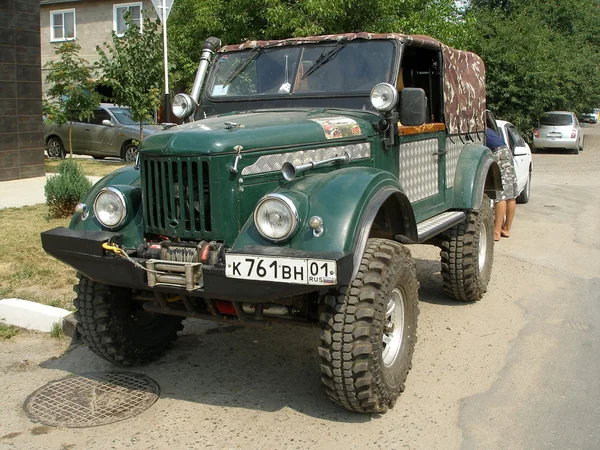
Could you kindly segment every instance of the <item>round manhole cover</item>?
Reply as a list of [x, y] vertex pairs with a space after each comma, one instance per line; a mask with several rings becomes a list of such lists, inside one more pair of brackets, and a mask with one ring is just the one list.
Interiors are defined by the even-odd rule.
[[24, 409], [27, 415], [33, 420], [49, 426], [74, 428], [98, 426], [120, 421], [138, 414], [144, 411], [154, 404], [160, 395], [160, 389], [157, 383], [148, 377], [140, 374], [116, 372], [96, 372], [84, 374], [80, 376], [71, 376], [50, 382], [34, 392], [27, 398], [24, 404]]

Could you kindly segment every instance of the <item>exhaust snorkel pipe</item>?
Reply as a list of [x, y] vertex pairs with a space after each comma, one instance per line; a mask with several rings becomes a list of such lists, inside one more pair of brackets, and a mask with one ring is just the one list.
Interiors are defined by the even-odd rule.
[[190, 96], [182, 93], [176, 95], [173, 100], [172, 110], [174, 115], [179, 118], [184, 119], [194, 115], [199, 104], [200, 97], [202, 88], [209, 66], [212, 62], [215, 53], [221, 45], [221, 39], [214, 37], [210, 37], [203, 43], [200, 61]]

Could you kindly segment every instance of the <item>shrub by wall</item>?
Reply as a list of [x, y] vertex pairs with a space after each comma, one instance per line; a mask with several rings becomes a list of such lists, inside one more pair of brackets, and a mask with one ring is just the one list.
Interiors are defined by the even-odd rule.
[[76, 161], [71, 158], [66, 158], [58, 167], [58, 175], [48, 178], [45, 186], [46, 202], [49, 208], [49, 217], [54, 218], [68, 217], [73, 214], [75, 206], [79, 203], [92, 186], [92, 184], [85, 175], [83, 171]]

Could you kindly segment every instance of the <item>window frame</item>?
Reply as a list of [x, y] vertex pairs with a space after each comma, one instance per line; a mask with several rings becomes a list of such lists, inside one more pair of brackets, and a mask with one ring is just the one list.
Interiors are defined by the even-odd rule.
[[139, 2], [134, 2], [115, 4], [113, 6], [113, 31], [118, 37], [122, 37], [124, 34], [124, 32], [120, 34], [118, 33], [117, 24], [118, 21], [117, 10], [121, 8], [140, 7], [140, 21], [139, 28], [140, 32], [143, 32], [143, 17], [142, 12], [143, 6], [143, 2]]
[[[63, 42], [77, 39], [76, 24], [76, 12], [75, 8], [70, 8], [66, 9], [56, 10], [50, 11], [50, 42]], [[65, 37], [65, 22], [64, 17], [65, 13], [73, 13], [73, 37]], [[63, 37], [58, 39], [55, 35], [54, 14], [61, 14], [62, 16]]]

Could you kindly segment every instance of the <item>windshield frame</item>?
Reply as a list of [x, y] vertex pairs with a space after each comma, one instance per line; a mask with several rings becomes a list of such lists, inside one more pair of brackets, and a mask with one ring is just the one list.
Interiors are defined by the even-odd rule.
[[[301, 92], [290, 94], [265, 94], [245, 96], [215, 96], [211, 95], [214, 83], [218, 63], [214, 62], [211, 66], [202, 94], [202, 99], [205, 99], [214, 104], [237, 102], [271, 101], [275, 102], [280, 101], [293, 101], [296, 99], [309, 99], [365, 97], [370, 95], [370, 91], [326, 92]], [[396, 39], [387, 38], [383, 39], [356, 39], [348, 41], [346, 45], [354, 43], [380, 41], [390, 42], [392, 45], [392, 53], [393, 59], [390, 66], [390, 73], [387, 82], [395, 86], [397, 82], [399, 67], [403, 45]], [[341, 44], [337, 41], [316, 41], [314, 42], [304, 42], [300, 44], [291, 44], [280, 46], [268, 46], [259, 48], [255, 51], [261, 53], [268, 50], [279, 49], [287, 47], [295, 48], [321, 45], [326, 53], [327, 47], [331, 48]], [[236, 51], [221, 52], [217, 54], [219, 56], [241, 52], [247, 53], [251, 57], [253, 49], [245, 49]]]

